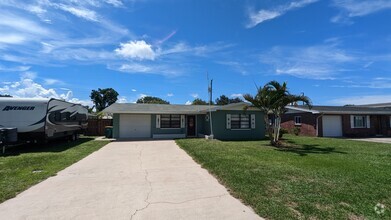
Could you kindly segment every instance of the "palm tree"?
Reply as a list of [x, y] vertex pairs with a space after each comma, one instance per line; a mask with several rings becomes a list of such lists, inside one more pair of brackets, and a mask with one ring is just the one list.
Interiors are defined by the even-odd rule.
[[252, 103], [252, 105], [258, 108], [263, 112], [266, 129], [268, 133], [268, 135], [271, 141], [273, 140], [273, 133], [269, 122], [269, 118], [268, 116], [272, 111], [272, 104], [269, 89], [265, 84], [265, 86], [261, 88], [257, 87], [257, 92], [255, 96], [248, 94], [243, 95], [244, 99], [251, 103]]
[[[272, 145], [277, 146], [280, 144], [279, 139], [279, 135], [281, 127], [281, 116], [286, 112], [285, 106], [289, 105], [289, 104], [298, 102], [300, 101], [311, 107], [311, 103], [310, 99], [306, 96], [302, 95], [296, 95], [290, 94], [287, 88], [287, 83], [285, 82], [282, 84], [276, 81], [270, 81], [261, 88], [257, 88], [257, 93], [254, 97], [248, 94], [244, 95], [244, 98], [255, 106], [262, 110], [264, 114], [264, 118], [269, 137]], [[273, 114], [275, 121], [271, 129], [268, 114]]]

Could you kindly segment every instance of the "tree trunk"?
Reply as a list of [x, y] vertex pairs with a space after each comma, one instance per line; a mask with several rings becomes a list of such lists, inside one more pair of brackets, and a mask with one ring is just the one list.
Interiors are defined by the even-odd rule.
[[276, 123], [276, 131], [277, 129], [276, 136], [276, 142], [280, 141], [279, 140], [279, 137], [281, 125], [281, 120], [280, 116], [277, 116], [278, 120], [278, 123]]
[[266, 129], [268, 133], [269, 138], [271, 142], [272, 145], [273, 143], [273, 136], [269, 121], [268, 114], [264, 114], [264, 118]]

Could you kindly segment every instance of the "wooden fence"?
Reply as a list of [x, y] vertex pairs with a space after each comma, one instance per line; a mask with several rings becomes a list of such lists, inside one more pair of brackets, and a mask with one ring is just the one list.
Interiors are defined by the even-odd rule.
[[104, 136], [105, 134], [105, 127], [108, 126], [112, 126], [113, 124], [112, 119], [88, 119], [88, 126], [84, 133], [87, 136]]

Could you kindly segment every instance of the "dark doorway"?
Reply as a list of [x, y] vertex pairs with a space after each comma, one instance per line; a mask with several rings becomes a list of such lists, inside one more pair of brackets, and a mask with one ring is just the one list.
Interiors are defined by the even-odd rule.
[[193, 137], [196, 136], [196, 119], [194, 115], [188, 115], [187, 118], [187, 136]]
[[384, 123], [382, 119], [382, 116], [378, 115], [376, 119], [377, 119], [376, 130], [376, 135], [382, 135], [383, 131], [383, 123]]

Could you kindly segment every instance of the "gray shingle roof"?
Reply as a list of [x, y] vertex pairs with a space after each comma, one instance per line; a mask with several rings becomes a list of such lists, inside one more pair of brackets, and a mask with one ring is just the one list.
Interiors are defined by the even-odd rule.
[[[243, 102], [239, 103], [235, 103], [223, 106], [219, 105], [213, 105], [210, 107], [207, 105], [186, 105], [164, 104], [147, 104], [125, 103], [115, 103], [103, 110], [104, 113], [122, 113], [145, 114], [200, 114], [208, 112], [210, 108], [212, 111], [228, 109], [240, 106], [246, 106], [244, 105], [250, 106], [250, 104]], [[253, 110], [255, 109], [250, 108]]]
[[287, 106], [286, 108], [291, 110], [302, 111], [311, 112], [315, 114], [317, 113], [332, 114], [372, 114], [391, 115], [391, 108], [385, 108], [381, 107], [377, 108], [372, 107], [354, 106], [313, 106], [310, 110], [308, 106]]
[[143, 114], [147, 113], [152, 114], [156, 113], [179, 114], [177, 113], [188, 114], [196, 114], [205, 111], [209, 110], [209, 106], [205, 105], [183, 105], [161, 104], [145, 104], [125, 103], [115, 103], [107, 108], [102, 112], [113, 113], [138, 113]]

